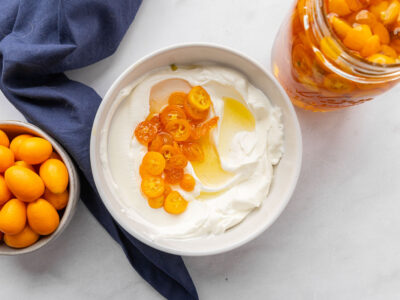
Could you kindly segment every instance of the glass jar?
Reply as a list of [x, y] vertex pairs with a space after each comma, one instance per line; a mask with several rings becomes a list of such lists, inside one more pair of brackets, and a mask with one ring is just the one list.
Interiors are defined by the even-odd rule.
[[274, 43], [272, 54], [272, 65], [274, 74], [282, 85], [295, 105], [313, 111], [329, 111], [362, 103], [369, 100], [394, 86], [400, 78], [400, 64], [383, 65], [370, 62], [356, 55], [347, 49], [329, 26], [324, 0], [297, 0], [288, 18], [282, 25]]

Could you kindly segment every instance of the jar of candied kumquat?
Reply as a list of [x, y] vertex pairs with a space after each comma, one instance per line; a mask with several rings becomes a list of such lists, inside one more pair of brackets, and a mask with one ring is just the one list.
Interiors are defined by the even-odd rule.
[[275, 41], [272, 56], [273, 72], [283, 86], [295, 105], [314, 111], [329, 111], [362, 103], [387, 90], [395, 85], [400, 79], [400, 0], [297, 0], [289, 17], [282, 26]]

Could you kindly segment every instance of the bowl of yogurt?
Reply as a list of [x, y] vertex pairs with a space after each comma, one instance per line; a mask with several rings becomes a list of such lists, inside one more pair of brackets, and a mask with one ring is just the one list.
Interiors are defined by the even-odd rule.
[[[155, 52], [140, 60], [121, 74], [108, 91], [97, 113], [92, 132], [91, 143], [91, 163], [96, 186], [105, 205], [114, 218], [128, 232], [141, 241], [157, 249], [174, 254], [197, 256], [222, 253], [243, 245], [263, 232], [276, 220], [288, 203], [296, 185], [301, 166], [302, 146], [300, 128], [293, 106], [287, 96], [271, 74], [256, 62], [242, 54], [224, 47], [207, 44], [186, 44], [171, 47]], [[195, 187], [188, 192], [177, 183], [170, 186], [185, 199], [185, 210], [175, 215], [167, 209], [150, 207], [143, 190], [141, 164], [149, 148], [135, 137], [135, 130], [153, 111], [160, 112], [167, 104], [172, 93], [189, 94], [194, 87], [202, 87], [212, 101], [212, 109], [208, 116], [219, 121], [210, 132], [206, 142], [200, 143], [204, 158], [200, 161], [189, 161], [183, 171], [194, 179]]]

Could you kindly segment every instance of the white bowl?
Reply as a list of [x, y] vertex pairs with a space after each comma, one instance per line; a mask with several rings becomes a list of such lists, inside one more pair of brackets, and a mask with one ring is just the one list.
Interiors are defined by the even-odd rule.
[[29, 253], [40, 249], [61, 235], [70, 222], [76, 210], [76, 206], [79, 199], [80, 189], [79, 176], [71, 159], [65, 150], [49, 135], [39, 128], [31, 124], [19, 121], [0, 121], [0, 129], [6, 132], [9, 137], [12, 138], [20, 134], [29, 134], [47, 139], [52, 144], [54, 151], [60, 155], [68, 170], [69, 174], [69, 198], [68, 203], [62, 214], [58, 228], [51, 234], [47, 236], [41, 236], [37, 242], [30, 246], [25, 248], [17, 249], [9, 247], [4, 243], [0, 243], [0, 255], [16, 255]]
[[[171, 47], [157, 51], [138, 61], [121, 74], [108, 91], [102, 102], [95, 119], [91, 139], [91, 163], [93, 174], [98, 191], [106, 207], [117, 222], [128, 232], [141, 241], [157, 249], [174, 254], [193, 256], [211, 255], [228, 251], [243, 245], [256, 237], [269, 227], [278, 217], [286, 206], [293, 192], [300, 172], [302, 153], [302, 145], [300, 127], [293, 106], [282, 88], [271, 74], [256, 62], [242, 54], [224, 47], [207, 44], [186, 44]], [[275, 170], [273, 182], [269, 195], [260, 208], [256, 209], [241, 223], [222, 234], [205, 238], [201, 238], [178, 240], [153, 240], [146, 234], [142, 225], [131, 220], [123, 211], [116, 194], [107, 177], [112, 175], [103, 172], [100, 150], [102, 138], [109, 138], [103, 134], [108, 132], [108, 128], [104, 128], [107, 119], [111, 118], [113, 104], [120, 91], [146, 73], [156, 68], [173, 64], [181, 65], [198, 63], [200, 62], [214, 62], [237, 70], [246, 75], [250, 82], [263, 91], [274, 105], [278, 106], [282, 109], [285, 137], [285, 154]]]

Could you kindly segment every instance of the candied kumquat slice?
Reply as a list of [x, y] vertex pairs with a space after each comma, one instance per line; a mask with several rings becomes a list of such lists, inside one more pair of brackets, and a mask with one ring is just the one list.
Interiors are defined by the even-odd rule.
[[378, 35], [374, 35], [368, 39], [366, 44], [361, 51], [361, 55], [364, 57], [367, 57], [380, 51], [381, 48], [379, 36]]
[[142, 192], [149, 198], [153, 198], [161, 196], [164, 192], [164, 181], [162, 178], [154, 176], [147, 176], [142, 179], [141, 188]]
[[164, 196], [166, 197], [171, 191], [172, 193], [172, 189], [169, 185], [165, 185], [164, 192]]
[[358, 12], [355, 17], [355, 22], [359, 24], [365, 24], [371, 26], [373, 26], [377, 21], [377, 19], [375, 15], [368, 11], [368, 10], [365, 9]]
[[151, 151], [157, 151], [159, 152], [163, 145], [172, 145], [173, 143], [173, 138], [169, 133], [163, 132], [161, 132], [157, 134], [157, 135], [149, 144], [148, 150]]
[[325, 76], [323, 84], [325, 88], [332, 92], [337, 93], [343, 93], [350, 92], [353, 88], [350, 82], [345, 79], [342, 77], [335, 74], [330, 74], [326, 76]]
[[185, 141], [190, 137], [191, 131], [191, 127], [190, 123], [186, 120], [182, 119], [176, 119], [168, 122], [165, 128], [171, 134], [175, 141]]
[[184, 174], [183, 178], [182, 179], [179, 184], [182, 189], [189, 192], [194, 190], [195, 184], [195, 180], [192, 175], [188, 174]]
[[143, 158], [142, 164], [145, 171], [150, 174], [155, 176], [160, 175], [161, 175], [165, 168], [166, 162], [166, 161], [162, 154], [158, 152], [152, 151], [148, 152], [147, 152]]
[[391, 47], [387, 45], [383, 45], [380, 50], [380, 53], [393, 58], [397, 58], [398, 56], [396, 51]]
[[138, 141], [142, 144], [147, 146], [149, 142], [150, 142], [154, 139], [157, 134], [158, 131], [157, 126], [149, 121], [144, 121], [140, 123], [139, 123], [135, 129], [134, 133]]
[[189, 161], [203, 161], [204, 159], [204, 153], [202, 148], [200, 144], [195, 142], [189, 142], [191, 143], [186, 143], [182, 144], [182, 151], [183, 153]]
[[141, 164], [139, 168], [139, 173], [142, 178], [146, 177], [147, 176], [151, 176], [146, 170], [143, 164]]
[[372, 34], [371, 30], [369, 26], [365, 24], [361, 24], [363, 25], [358, 25], [353, 28], [352, 29], [346, 36], [343, 42], [345, 46], [351, 49], [359, 51], [366, 45], [367, 41], [372, 35]]
[[214, 128], [218, 125], [218, 123], [219, 117], [214, 117], [202, 124], [192, 124], [192, 126], [191, 139], [195, 140], [199, 140], [201, 137], [205, 136]]
[[396, 62], [395, 59], [392, 58], [388, 56], [381, 54], [375, 54], [373, 55], [368, 57], [367, 60], [374, 63], [379, 64], [392, 64]]
[[182, 169], [186, 167], [188, 162], [187, 158], [182, 154], [175, 154], [177, 155], [173, 155], [168, 162], [167, 166], [165, 167], [168, 169], [176, 168], [178, 169], [182, 168]]
[[352, 28], [347, 22], [335, 16], [332, 16], [330, 19], [331, 25], [332, 23], [333, 28], [337, 35], [341, 38], [345, 38], [346, 36]]
[[180, 151], [175, 147], [172, 145], [163, 145], [160, 151], [161, 155], [162, 154], [166, 161], [166, 164], [168, 164], [169, 160], [175, 155], [179, 154]]
[[393, 23], [396, 21], [400, 11], [400, 2], [398, 2], [397, 0], [393, 0], [387, 8], [386, 10], [380, 12], [380, 18], [384, 25], [388, 25]]
[[358, 0], [346, 0], [346, 2], [348, 5], [349, 9], [355, 12], [361, 10], [363, 8], [363, 4]]
[[312, 63], [308, 53], [307, 52], [302, 44], [298, 44], [293, 47], [292, 54], [292, 64], [298, 75], [311, 75], [312, 71]]
[[183, 107], [186, 97], [187, 99], [187, 94], [183, 92], [174, 92], [169, 96], [168, 103], [170, 105], [177, 105]]
[[164, 203], [164, 207], [165, 211], [171, 214], [180, 214], [184, 212], [186, 210], [188, 203], [177, 191], [172, 191], [166, 198]]
[[173, 120], [182, 119], [186, 119], [186, 115], [183, 109], [180, 107], [176, 105], [167, 105], [162, 111], [160, 115], [161, 122], [165, 127], [167, 123]]
[[329, 58], [333, 60], [336, 60], [339, 56], [341, 52], [341, 51], [337, 43], [332, 37], [328, 36], [327, 36], [323, 38], [320, 43], [320, 48], [325, 57]]
[[201, 111], [191, 106], [188, 102], [188, 98], [186, 98], [184, 104], [184, 108], [185, 112], [190, 119], [197, 121], [199, 121], [199, 122], [204, 120], [208, 117], [209, 111], [209, 109], [204, 111]]
[[328, 5], [328, 9], [330, 13], [335, 13], [340, 16], [344, 16], [350, 14], [351, 12], [350, 8], [346, 1], [347, 0], [329, 0]]
[[148, 200], [148, 202], [149, 206], [154, 209], [155, 209], [163, 207], [165, 198], [164, 194], [161, 195], [157, 197], [151, 198], [146, 199]]
[[376, 17], [376, 18], [380, 19], [381, 17], [381, 13], [387, 10], [389, 3], [386, 1], [383, 1], [379, 2], [370, 6], [369, 8], [370, 12], [374, 14]]
[[375, 34], [379, 36], [381, 44], [388, 44], [390, 41], [390, 36], [388, 31], [384, 25], [382, 23], [378, 22], [372, 26], [372, 30], [373, 34]]
[[157, 129], [158, 132], [162, 130], [162, 125], [161, 123], [159, 114], [155, 114], [148, 116], [146, 120], [155, 125]]
[[184, 173], [183, 169], [179, 168], [181, 169], [167, 169], [164, 171], [165, 175], [165, 182], [169, 184], [178, 184], [182, 179], [184, 175]]
[[191, 90], [188, 95], [187, 100], [188, 98], [188, 104], [193, 108], [199, 111], [205, 111], [209, 109], [211, 104], [211, 99], [209, 95], [205, 89], [203, 87], [199, 86], [194, 86]]

